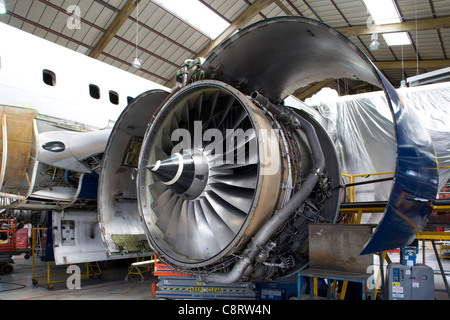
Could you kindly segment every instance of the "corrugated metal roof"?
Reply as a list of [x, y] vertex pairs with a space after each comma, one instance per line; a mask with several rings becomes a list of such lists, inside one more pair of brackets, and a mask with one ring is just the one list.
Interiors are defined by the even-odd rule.
[[[137, 70], [131, 67], [131, 62], [136, 54], [136, 26], [137, 10], [133, 9], [98, 57], [99, 60], [164, 85], [171, 81], [180, 65], [187, 59], [195, 58], [212, 40], [159, 5], [149, 0], [140, 0], [139, 5], [139, 56], [143, 61], [143, 69]], [[0, 16], [0, 21], [87, 55], [91, 53], [130, 0], [6, 0], [8, 14]], [[388, 47], [380, 34], [379, 39], [382, 48], [376, 51], [367, 50], [371, 41], [371, 35], [367, 33], [349, 37], [375, 62], [398, 62], [395, 68], [383, 70], [392, 83], [398, 87], [400, 81], [406, 77], [434, 70], [429, 68], [400, 68], [401, 61], [419, 61], [419, 66], [422, 61], [440, 60], [443, 66], [449, 66], [450, 44], [450, 0], [396, 0], [403, 21], [426, 21], [438, 18], [446, 18], [447, 23], [445, 27], [408, 30], [413, 44], [402, 47]], [[322, 21], [335, 28], [366, 26], [369, 16], [362, 0], [275, 0], [260, 12], [256, 12], [242, 27], [262, 19], [290, 14], [304, 16]], [[230, 23], [234, 22], [254, 4], [264, 0], [199, 0]], [[73, 12], [66, 12], [70, 5], [76, 5], [80, 12], [81, 24], [79, 29], [69, 28]]]

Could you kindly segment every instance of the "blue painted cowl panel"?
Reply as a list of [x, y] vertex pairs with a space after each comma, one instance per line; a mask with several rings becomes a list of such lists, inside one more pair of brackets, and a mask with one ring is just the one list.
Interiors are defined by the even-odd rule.
[[396, 248], [410, 244], [423, 228], [432, 211], [432, 202], [436, 197], [438, 186], [438, 171], [435, 150], [429, 134], [423, 126], [415, 113], [404, 105], [394, 88], [382, 74], [377, 70], [382, 81], [393, 115], [397, 141], [397, 165], [394, 185], [383, 218], [373, 236], [362, 252], [362, 255]]
[[397, 141], [397, 158], [395, 178], [393, 187], [385, 214], [374, 235], [361, 254], [366, 254], [399, 247], [409, 244], [420, 230], [431, 213], [431, 202], [437, 195], [438, 173], [434, 147], [430, 136], [421, 124], [417, 116], [402, 103], [394, 88], [363, 52], [347, 37], [324, 23], [304, 17], [289, 16], [263, 20], [243, 29], [215, 48], [202, 66], [207, 77], [224, 81], [249, 95], [254, 91], [258, 91], [275, 103], [280, 102], [299, 88], [305, 87], [310, 84], [328, 79], [339, 79], [346, 78], [363, 80], [384, 90], [393, 117]]

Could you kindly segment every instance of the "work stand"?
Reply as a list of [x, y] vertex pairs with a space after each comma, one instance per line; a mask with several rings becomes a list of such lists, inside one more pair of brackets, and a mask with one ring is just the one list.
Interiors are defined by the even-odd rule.
[[300, 301], [302, 292], [301, 277], [307, 277], [310, 281], [310, 299], [312, 300], [317, 294], [317, 279], [326, 279], [328, 284], [328, 298], [332, 300], [336, 281], [343, 281], [340, 299], [344, 299], [348, 282], [352, 282], [361, 283], [361, 296], [364, 301], [367, 297], [366, 292], [367, 285], [372, 275], [372, 255], [359, 255], [366, 242], [371, 238], [372, 234], [373, 225], [350, 224], [311, 224], [309, 227], [309, 268], [298, 272], [298, 298]]

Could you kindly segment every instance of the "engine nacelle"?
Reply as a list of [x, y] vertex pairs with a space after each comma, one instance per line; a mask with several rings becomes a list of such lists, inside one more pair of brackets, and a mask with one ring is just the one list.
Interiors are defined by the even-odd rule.
[[217, 47], [196, 71], [183, 78], [183, 82], [170, 93], [157, 90], [147, 92], [134, 100], [123, 113], [112, 132], [104, 157], [99, 190], [100, 221], [104, 239], [111, 253], [117, 253], [117, 236], [144, 233], [159, 258], [175, 268], [201, 276], [204, 282], [233, 283], [237, 281], [289, 275], [308, 263], [308, 224], [320, 222], [335, 223], [340, 201], [340, 173], [335, 149], [326, 132], [308, 113], [282, 105], [282, 101], [297, 89], [317, 81], [340, 78], [361, 79], [384, 90], [395, 124], [398, 149], [397, 169], [392, 191], [384, 217], [363, 253], [370, 253], [407, 245], [421, 228], [431, 212], [431, 201], [437, 193], [437, 169], [433, 146], [429, 135], [412, 112], [406, 110], [394, 89], [376, 67], [349, 39], [321, 22], [301, 17], [283, 17], [261, 21], [242, 30]]
[[[332, 144], [319, 124], [311, 125], [312, 119], [287, 109], [271, 110], [272, 105], [264, 105], [265, 100], [255, 92], [253, 99], [225, 83], [212, 80], [204, 80], [189, 84], [169, 97], [152, 120], [143, 140], [138, 171], [138, 202], [150, 243], [160, 258], [185, 269], [210, 270], [218, 264], [226, 266], [235, 262], [237, 253], [241, 252], [256, 233], [301, 189], [311, 170], [316, 170], [317, 183], [307, 194], [307, 199], [292, 211], [284, 229], [275, 236], [276, 229], [270, 230], [270, 242], [265, 250], [267, 257], [261, 261], [269, 265], [283, 265], [282, 270], [287, 271], [294, 267], [304, 266], [308, 259], [306, 240], [308, 232], [307, 225], [312, 222], [334, 222], [338, 206], [339, 192], [331, 193], [331, 185], [339, 184], [337, 157]], [[317, 163], [314, 152], [320, 153], [323, 163], [321, 169], [316, 169]]]

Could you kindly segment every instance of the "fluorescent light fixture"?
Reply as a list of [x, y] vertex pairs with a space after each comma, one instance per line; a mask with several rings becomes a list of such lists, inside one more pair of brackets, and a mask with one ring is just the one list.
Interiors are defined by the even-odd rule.
[[152, 0], [156, 3], [159, 4], [164, 8], [202, 33], [212, 39], [216, 39], [224, 30], [231, 25], [221, 17], [197, 0]]
[[394, 0], [363, 0], [366, 7], [373, 19], [375, 24], [387, 24], [398, 23], [402, 21], [397, 7]]
[[388, 46], [408, 45], [412, 44], [410, 37], [408, 32], [396, 32], [394, 33], [386, 33], [382, 34], [382, 35]]
[[6, 14], [7, 12], [5, 1], [6, 0], [0, 0], [0, 14]]

